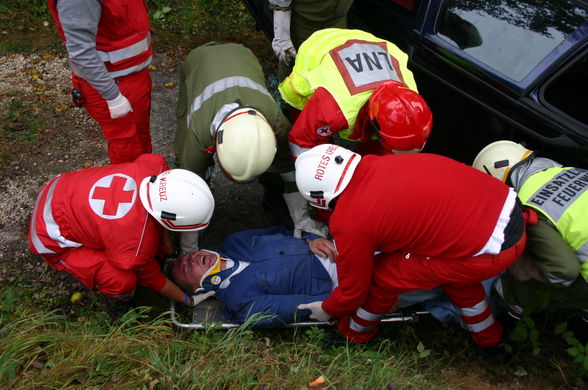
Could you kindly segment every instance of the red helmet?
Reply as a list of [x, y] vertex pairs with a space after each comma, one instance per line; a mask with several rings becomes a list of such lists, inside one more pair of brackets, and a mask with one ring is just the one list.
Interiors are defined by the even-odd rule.
[[432, 114], [425, 100], [416, 92], [410, 89], [402, 83], [395, 81], [387, 81], [376, 87], [369, 100], [369, 117], [377, 135], [386, 146], [395, 151], [409, 151], [415, 149], [419, 151], [423, 148], [430, 134], [432, 127]]

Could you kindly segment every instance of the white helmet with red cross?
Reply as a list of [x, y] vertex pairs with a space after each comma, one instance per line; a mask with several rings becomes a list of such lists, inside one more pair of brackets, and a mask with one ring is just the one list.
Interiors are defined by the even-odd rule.
[[175, 231], [199, 231], [205, 229], [208, 225], [214, 209], [214, 198], [206, 182], [193, 172], [182, 169], [172, 169], [155, 176], [147, 177], [141, 182], [139, 192], [142, 204], [155, 219], [168, 230]]
[[331, 201], [341, 194], [350, 181], [358, 164], [361, 159], [360, 155], [340, 146], [332, 144], [322, 144], [311, 149], [301, 154], [297, 159], [295, 164], [296, 170], [296, 182], [299, 190], [305, 199], [313, 206], [322, 209], [329, 209]]

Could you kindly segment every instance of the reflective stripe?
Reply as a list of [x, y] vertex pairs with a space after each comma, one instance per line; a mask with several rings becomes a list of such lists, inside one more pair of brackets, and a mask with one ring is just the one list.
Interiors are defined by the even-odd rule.
[[55, 187], [61, 177], [57, 177], [48, 187], [44, 187], [43, 191], [39, 195], [35, 206], [35, 210], [32, 219], [31, 236], [32, 234], [31, 240], [38, 254], [54, 254], [55, 252], [45, 247], [37, 233], [36, 228], [36, 221], [40, 200], [44, 192], [48, 192], [43, 209], [43, 221], [44, 221], [48, 236], [58, 244], [61, 248], [68, 247], [79, 247], [83, 245], [69, 240], [62, 236], [59, 227], [53, 218], [51, 205]]
[[78, 247], [82, 246], [82, 244], [69, 240], [62, 236], [60, 230], [59, 225], [55, 221], [52, 214], [52, 207], [51, 205], [55, 187], [58, 182], [61, 178], [57, 178], [50, 186], [44, 207], [43, 213], [43, 217], [47, 230], [49, 237], [55, 241], [61, 248], [70, 247]]
[[584, 264], [588, 259], [588, 241], [586, 241], [576, 252], [576, 254], [581, 264]]
[[192, 115], [201, 108], [205, 101], [217, 94], [234, 87], [240, 87], [253, 89], [266, 95], [273, 99], [271, 95], [264, 86], [261, 85], [246, 77], [240, 76], [232, 76], [218, 80], [207, 86], [202, 92], [202, 93], [195, 98], [191, 106], [190, 111], [187, 116], [187, 126], [190, 126]]
[[552, 284], [556, 284], [566, 286], [566, 287], [571, 285], [576, 280], [565, 280], [554, 275], [554, 274], [547, 272], [542, 272], [543, 276]]
[[[42, 197], [45, 192], [46, 188], [45, 186], [39, 194], [36, 201], [34, 210], [31, 221], [31, 230], [30, 228], [31, 241], [36, 250], [38, 254], [54, 254], [55, 252], [45, 247], [41, 240], [38, 236], [36, 230], [36, 222], [39, 204]], [[59, 178], [55, 179], [55, 181], [55, 182], [59, 180]]]
[[364, 309], [360, 307], [356, 310], [356, 314], [358, 317], [367, 321], [378, 321], [384, 317], [384, 314], [377, 314], [369, 312]]
[[114, 64], [121, 61], [128, 59], [143, 53], [149, 49], [151, 42], [151, 36], [149, 32], [147, 37], [140, 41], [127, 47], [120, 49], [112, 51], [103, 51], [97, 50], [100, 57], [103, 62], [109, 62]]
[[[126, 68], [121, 70], [109, 72], [108, 73], [113, 79], [129, 75], [140, 71], [144, 69], [150, 65], [152, 61], [152, 56], [151, 56], [140, 64]], [[76, 64], [70, 60], [69, 63], [70, 68], [74, 74], [82, 78], [84, 78], [80, 67]]]
[[376, 327], [374, 326], [366, 327], [359, 324], [352, 319], [354, 318], [351, 318], [350, 321], [350, 329], [354, 330], [354, 331], [362, 333], [371, 331], [372, 330]]
[[310, 150], [310, 148], [308, 148], [302, 147], [292, 143], [289, 143], [289, 146], [291, 154], [295, 157], [297, 157], [304, 152]]
[[[531, 195], [525, 203], [538, 208], [548, 215], [551, 219], [557, 223], [561, 217], [566, 211], [588, 188], [588, 173], [585, 169], [572, 168], [570, 169], [564, 169], [548, 181]], [[581, 183], [583, 188], [578, 188], [580, 185], [575, 183]], [[570, 185], [576, 186], [570, 189]]]
[[486, 300], [482, 300], [482, 301], [478, 303], [472, 307], [464, 308], [456, 308], [462, 313], [460, 314], [466, 317], [472, 317], [478, 315], [482, 313], [488, 308], [488, 304]]
[[492, 325], [495, 321], [492, 315], [490, 315], [484, 320], [480, 322], [473, 324], [468, 324], [464, 323], [465, 328], [471, 332], [477, 333], [482, 331], [486, 329]]

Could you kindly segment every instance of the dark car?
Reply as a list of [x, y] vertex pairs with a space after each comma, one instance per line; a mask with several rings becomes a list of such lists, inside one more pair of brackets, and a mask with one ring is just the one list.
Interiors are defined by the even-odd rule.
[[[588, 25], [588, 1], [562, 0], [356, 0], [348, 15], [349, 27], [361, 29], [393, 42], [409, 54], [409, 67], [415, 75], [420, 93], [425, 97], [434, 114], [434, 130], [425, 151], [445, 154], [470, 164], [479, 150], [488, 143], [500, 139], [513, 139], [565, 164], [584, 166], [588, 165]], [[245, 0], [260, 26], [271, 38], [271, 14], [267, 9], [267, 0]]]

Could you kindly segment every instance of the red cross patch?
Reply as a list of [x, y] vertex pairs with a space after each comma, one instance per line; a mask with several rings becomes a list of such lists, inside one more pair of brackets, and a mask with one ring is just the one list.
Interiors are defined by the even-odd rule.
[[113, 174], [99, 179], [93, 186], [89, 195], [89, 200], [90, 206], [95, 213], [99, 216], [106, 219], [116, 219], [124, 217], [133, 206], [137, 195], [137, 186], [134, 179], [124, 174]]

